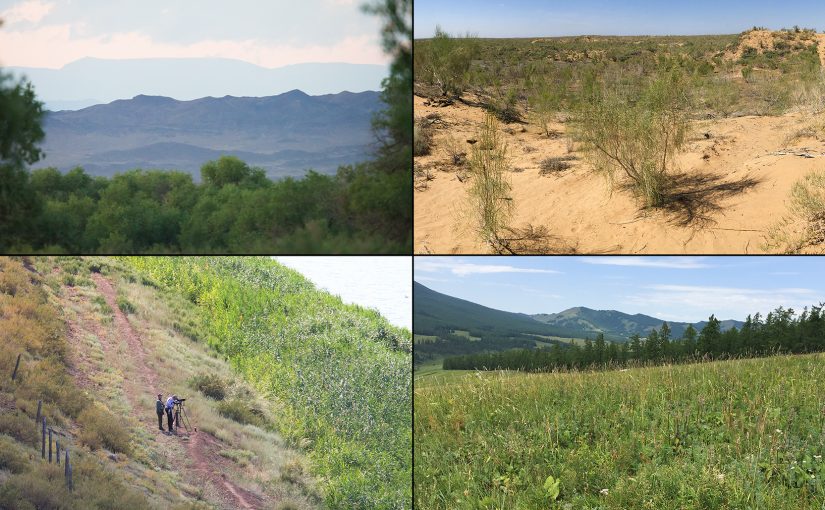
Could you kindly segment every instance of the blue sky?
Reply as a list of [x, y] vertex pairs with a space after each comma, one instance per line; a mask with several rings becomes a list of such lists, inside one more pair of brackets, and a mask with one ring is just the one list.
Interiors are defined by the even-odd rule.
[[432, 37], [437, 23], [450, 34], [472, 33], [482, 37], [522, 37], [576, 35], [675, 35], [739, 33], [753, 26], [764, 26], [775, 29], [797, 25], [825, 30], [825, 2], [810, 0], [714, 0], [671, 1], [663, 0], [624, 0], [620, 1], [600, 0], [496, 0], [416, 0], [414, 9], [415, 37]]
[[502, 310], [526, 313], [552, 313], [576, 306], [647, 314], [664, 320], [694, 322], [707, 319], [711, 313], [722, 319], [742, 320], [749, 314], [761, 311], [763, 315], [781, 305], [801, 311], [802, 307], [825, 302], [825, 257], [651, 257], [559, 257], [543, 256], [539, 257], [415, 257], [414, 277], [416, 281], [436, 291]]

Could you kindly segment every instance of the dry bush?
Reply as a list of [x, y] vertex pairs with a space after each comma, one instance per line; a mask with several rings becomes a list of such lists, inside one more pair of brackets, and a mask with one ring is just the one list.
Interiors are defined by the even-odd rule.
[[473, 178], [468, 190], [469, 208], [477, 237], [496, 251], [499, 244], [500, 234], [507, 226], [512, 216], [514, 205], [510, 195], [511, 185], [506, 175], [508, 164], [506, 160], [507, 146], [501, 141], [498, 129], [498, 123], [494, 116], [488, 113], [478, 137], [478, 142], [473, 146], [470, 161], [470, 172]]
[[32, 446], [39, 444], [40, 436], [34, 424], [33, 419], [18, 411], [11, 413], [4, 411], [0, 416], [0, 434], [6, 434], [25, 444]]
[[93, 450], [105, 448], [112, 452], [129, 454], [130, 450], [129, 434], [124, 424], [108, 411], [95, 405], [90, 405], [78, 416], [78, 421], [82, 428], [79, 436], [81, 441]]
[[808, 174], [794, 185], [790, 193], [789, 200], [788, 214], [769, 229], [763, 248], [767, 251], [778, 249], [786, 253], [795, 253], [807, 246], [815, 246], [825, 244], [825, 171], [817, 170]]
[[450, 163], [455, 166], [463, 166], [467, 160], [467, 153], [463, 150], [463, 146], [453, 135], [448, 135], [444, 143], [444, 150]]
[[611, 186], [618, 172], [630, 180], [630, 186], [646, 207], [660, 207], [666, 204], [671, 182], [669, 174], [673, 171], [674, 160], [686, 142], [689, 129], [688, 105], [689, 101], [685, 79], [678, 72], [671, 72], [658, 77], [644, 86], [638, 100], [633, 100], [633, 88], [619, 89], [605, 86], [593, 90], [591, 100], [581, 102], [576, 120], [577, 128], [576, 135], [597, 170], [603, 173]]
[[433, 129], [427, 121], [422, 119], [417, 122], [414, 127], [414, 139], [413, 148], [415, 156], [424, 156], [430, 154], [433, 141]]
[[540, 164], [540, 168], [539, 175], [546, 176], [562, 172], [572, 167], [571, 161], [576, 159], [576, 156], [566, 155], [568, 156], [554, 157], [549, 157], [543, 160]]
[[530, 104], [535, 122], [542, 130], [546, 137], [552, 137], [555, 133], [549, 127], [561, 105], [561, 99], [560, 94], [554, 83], [542, 79], [536, 86], [529, 99]]

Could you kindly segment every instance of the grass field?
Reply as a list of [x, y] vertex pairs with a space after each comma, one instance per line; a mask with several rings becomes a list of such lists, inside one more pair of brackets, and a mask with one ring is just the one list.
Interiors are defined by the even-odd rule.
[[822, 508], [825, 503], [825, 442], [823, 438], [825, 396], [819, 390], [825, 376], [825, 358], [822, 354], [633, 369], [598, 373], [556, 373], [533, 375], [515, 373], [457, 374], [447, 378], [431, 371], [428, 377], [415, 377], [415, 508], [425, 509], [646, 508]]

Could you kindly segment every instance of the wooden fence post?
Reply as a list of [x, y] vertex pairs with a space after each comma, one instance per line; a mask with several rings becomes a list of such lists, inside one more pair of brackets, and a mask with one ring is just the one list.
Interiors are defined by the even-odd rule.
[[42, 438], [41, 455], [42, 459], [45, 459], [45, 455], [46, 439], [45, 441], [46, 433], [46, 419], [44, 416], [42, 419]]
[[69, 451], [67, 448], [65, 452], [64, 475], [67, 486], [71, 492], [70, 464]]
[[42, 404], [42, 400], [38, 400], [38, 404], [36, 418], [35, 423], [36, 421], [36, 425], [40, 423], [41, 412]]
[[69, 491], [72, 492], [73, 490], [73, 468], [70, 462], [67, 461], [69, 472]]
[[60, 466], [60, 446], [59, 439], [56, 440], [55, 450], [56, 464]]
[[21, 354], [18, 354], [15, 367], [11, 378], [13, 382], [15, 380], [19, 365], [20, 364]]
[[48, 430], [49, 441], [48, 446], [48, 456], [49, 462], [51, 465], [52, 461], [52, 430], [50, 427]]

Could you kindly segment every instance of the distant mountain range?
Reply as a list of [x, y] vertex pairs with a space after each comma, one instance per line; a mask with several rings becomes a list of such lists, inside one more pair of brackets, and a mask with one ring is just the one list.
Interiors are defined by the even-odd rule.
[[204, 97], [239, 96], [260, 97], [271, 96], [297, 89], [312, 95], [333, 94], [345, 91], [352, 92], [375, 91], [381, 90], [381, 82], [388, 74], [388, 67], [380, 65], [333, 63], [312, 63], [292, 65], [271, 69], [232, 59], [205, 58], [131, 59], [115, 60], [84, 58], [66, 65], [60, 69], [12, 67], [6, 69], [17, 76], [25, 75], [34, 85], [36, 94], [49, 110], [76, 109], [144, 94], [170, 97], [180, 100], [191, 100]]
[[[664, 320], [642, 314], [631, 315], [613, 310], [595, 310], [584, 307], [574, 307], [558, 313], [532, 315], [533, 319], [565, 330], [578, 331], [583, 336], [593, 337], [600, 332], [613, 337], [626, 339], [635, 334], [645, 337], [652, 329], [660, 329]], [[683, 334], [689, 323], [667, 321], [674, 337], [679, 337]], [[723, 320], [720, 324], [722, 331], [735, 327], [740, 328], [745, 323], [735, 320]], [[708, 321], [702, 321], [691, 324], [699, 331], [706, 325]]]
[[371, 128], [372, 115], [381, 108], [379, 92], [341, 93], [313, 97], [297, 89], [277, 96], [263, 97], [208, 97], [190, 101], [181, 101], [165, 97], [140, 95], [128, 100], [120, 100], [75, 111], [48, 112], [44, 122], [46, 137], [42, 147], [47, 156], [35, 168], [53, 166], [65, 171], [79, 165], [93, 175], [107, 175], [135, 168], [190, 171], [197, 179], [202, 164], [221, 155], [236, 155], [251, 165], [263, 167], [271, 178], [302, 175], [310, 168], [323, 173], [334, 173], [340, 165], [363, 161], [369, 157], [374, 138]]
[[[415, 345], [419, 352], [419, 360], [439, 354], [456, 354], [478, 351], [482, 346], [488, 350], [507, 349], [527, 343], [532, 344], [544, 337], [551, 342], [550, 337], [565, 339], [578, 338], [594, 338], [599, 333], [603, 333], [606, 339], [616, 342], [624, 342], [635, 333], [645, 338], [652, 329], [660, 329], [664, 320], [641, 314], [632, 315], [612, 310], [595, 310], [583, 307], [576, 307], [557, 313], [529, 315], [498, 310], [434, 291], [419, 283], [414, 281], [413, 331], [416, 335], [431, 336], [444, 336], [447, 331], [465, 331], [467, 337], [480, 338], [480, 341], [461, 341], [462, 345], [444, 345], [438, 342], [422, 343]], [[667, 321], [674, 338], [680, 337], [689, 323]], [[735, 320], [725, 320], [720, 323], [723, 331], [735, 327], [740, 328], [745, 323]], [[706, 325], [706, 320], [691, 324], [699, 331]], [[492, 343], [484, 340], [487, 338], [493, 339]]]

